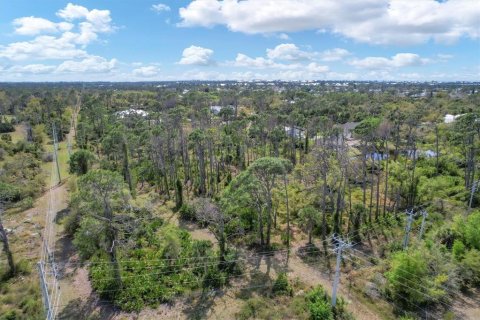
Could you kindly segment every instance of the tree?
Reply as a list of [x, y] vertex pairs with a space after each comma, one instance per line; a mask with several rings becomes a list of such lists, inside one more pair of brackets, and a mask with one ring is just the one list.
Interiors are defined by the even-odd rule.
[[83, 175], [87, 173], [95, 157], [94, 156], [90, 151], [84, 149], [80, 149], [72, 154], [69, 161], [69, 166], [70, 164], [69, 171], [70, 173], [79, 175]]
[[276, 184], [277, 177], [285, 174], [291, 170], [292, 166], [291, 162], [285, 159], [270, 157], [266, 157], [255, 160], [246, 171], [250, 172], [255, 177], [260, 187], [259, 190], [262, 194], [264, 202], [267, 220], [266, 246], [270, 246], [271, 231], [272, 223], [272, 191]]
[[96, 219], [104, 224], [106, 244], [105, 250], [109, 256], [113, 270], [116, 284], [117, 287], [121, 287], [122, 283], [119, 263], [117, 259], [117, 249], [116, 242], [119, 229], [116, 225], [115, 213], [115, 209], [124, 205], [127, 194], [125, 191], [125, 187], [122, 176], [118, 173], [105, 170], [92, 170], [81, 177], [78, 181], [78, 192], [77, 196], [82, 205], [86, 207], [84, 211], [90, 216]]
[[388, 288], [391, 292], [392, 298], [407, 307], [414, 308], [417, 304], [421, 304], [427, 302], [428, 293], [425, 284], [428, 278], [428, 268], [426, 260], [419, 250], [412, 252], [399, 252], [392, 256], [390, 272], [389, 270], [386, 274], [388, 282]]
[[[195, 208], [196, 217], [198, 221], [207, 224], [209, 229], [215, 237], [218, 242], [219, 248], [219, 256], [220, 268], [225, 268], [225, 259], [227, 240], [232, 237], [244, 233], [242, 229], [238, 227], [238, 224], [235, 224], [237, 217], [225, 214], [219, 207], [207, 198], [197, 198], [193, 204]], [[231, 230], [229, 234], [227, 234], [227, 230]]]
[[320, 223], [321, 217], [320, 212], [311, 206], [307, 206], [307, 207], [301, 209], [299, 213], [299, 215], [300, 223], [302, 227], [308, 235], [308, 244], [312, 244], [312, 236], [313, 230], [316, 224]]
[[8, 236], [6, 231], [3, 225], [2, 217], [3, 213], [3, 203], [0, 203], [0, 241], [2, 241], [3, 245], [3, 249], [7, 257], [8, 262], [10, 270], [8, 274], [13, 275], [16, 273], [16, 270], [12, 252], [11, 251], [9, 245]]

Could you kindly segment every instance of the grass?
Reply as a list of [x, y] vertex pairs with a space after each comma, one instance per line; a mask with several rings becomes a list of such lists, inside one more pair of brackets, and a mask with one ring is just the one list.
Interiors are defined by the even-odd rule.
[[[69, 166], [68, 162], [69, 158], [67, 145], [67, 141], [62, 141], [64, 142], [59, 143], [58, 156], [60, 171], [60, 175], [63, 182], [66, 179], [70, 176], [69, 171]], [[57, 169], [55, 163], [50, 162], [46, 162], [42, 164], [42, 170], [47, 173], [45, 182], [47, 187], [52, 186], [52, 183], [50, 174], [53, 169], [54, 180], [53, 184], [55, 185], [57, 182]], [[53, 153], [53, 144], [49, 143], [44, 145], [45, 151], [48, 152]]]
[[21, 125], [15, 125], [15, 131], [11, 133], [10, 134], [12, 138], [12, 142], [15, 143], [18, 141], [23, 140], [25, 139], [26, 135], [25, 129], [24, 125], [19, 124]]

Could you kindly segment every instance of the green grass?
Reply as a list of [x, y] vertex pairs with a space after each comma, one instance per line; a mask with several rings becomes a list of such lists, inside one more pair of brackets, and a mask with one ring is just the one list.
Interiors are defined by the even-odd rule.
[[[60, 170], [61, 179], [63, 181], [70, 176], [69, 171], [69, 166], [68, 162], [69, 158], [67, 144], [66, 140], [63, 142], [59, 143], [58, 157]], [[47, 187], [49, 187], [52, 185], [51, 178], [50, 174], [53, 173], [55, 177], [53, 183], [56, 184], [57, 180], [56, 181], [57, 170], [54, 162], [47, 162], [42, 164], [42, 170], [47, 173], [45, 182]], [[45, 151], [53, 153], [53, 144], [48, 143], [44, 145]]]
[[25, 133], [25, 129], [23, 125], [16, 125], [15, 127], [15, 131], [10, 133], [4, 133], [0, 134], [0, 135], [4, 135], [9, 134], [12, 138], [12, 143], [16, 143], [17, 141], [24, 140], [26, 136]]

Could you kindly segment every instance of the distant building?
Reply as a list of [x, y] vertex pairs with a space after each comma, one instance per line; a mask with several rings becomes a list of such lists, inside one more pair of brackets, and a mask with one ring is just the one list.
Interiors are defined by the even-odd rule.
[[444, 118], [444, 123], [446, 123], [446, 124], [455, 122], [456, 119], [464, 115], [465, 114], [456, 115], [446, 114]]
[[303, 138], [301, 139], [305, 138], [305, 136], [304, 129], [300, 127], [295, 127], [294, 125], [293, 130], [291, 127], [287, 126], [284, 127], [284, 128], [286, 135], [290, 137]]
[[122, 118], [124, 118], [128, 116], [136, 115], [144, 117], [148, 116], [148, 112], [138, 109], [131, 108], [126, 110], [116, 112], [115, 114], [119, 117]]
[[222, 109], [224, 107], [217, 105], [212, 105], [214, 106], [210, 106], [210, 109], [213, 114], [218, 115]]

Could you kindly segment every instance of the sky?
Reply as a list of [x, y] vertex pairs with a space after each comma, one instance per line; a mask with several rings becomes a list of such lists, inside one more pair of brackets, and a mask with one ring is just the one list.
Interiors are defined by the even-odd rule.
[[0, 0], [0, 81], [161, 81], [184, 80], [348, 80], [457, 81], [480, 81], [480, 1], [476, 0], [236, 0], [80, 0], [72, 2], [56, 0]]

